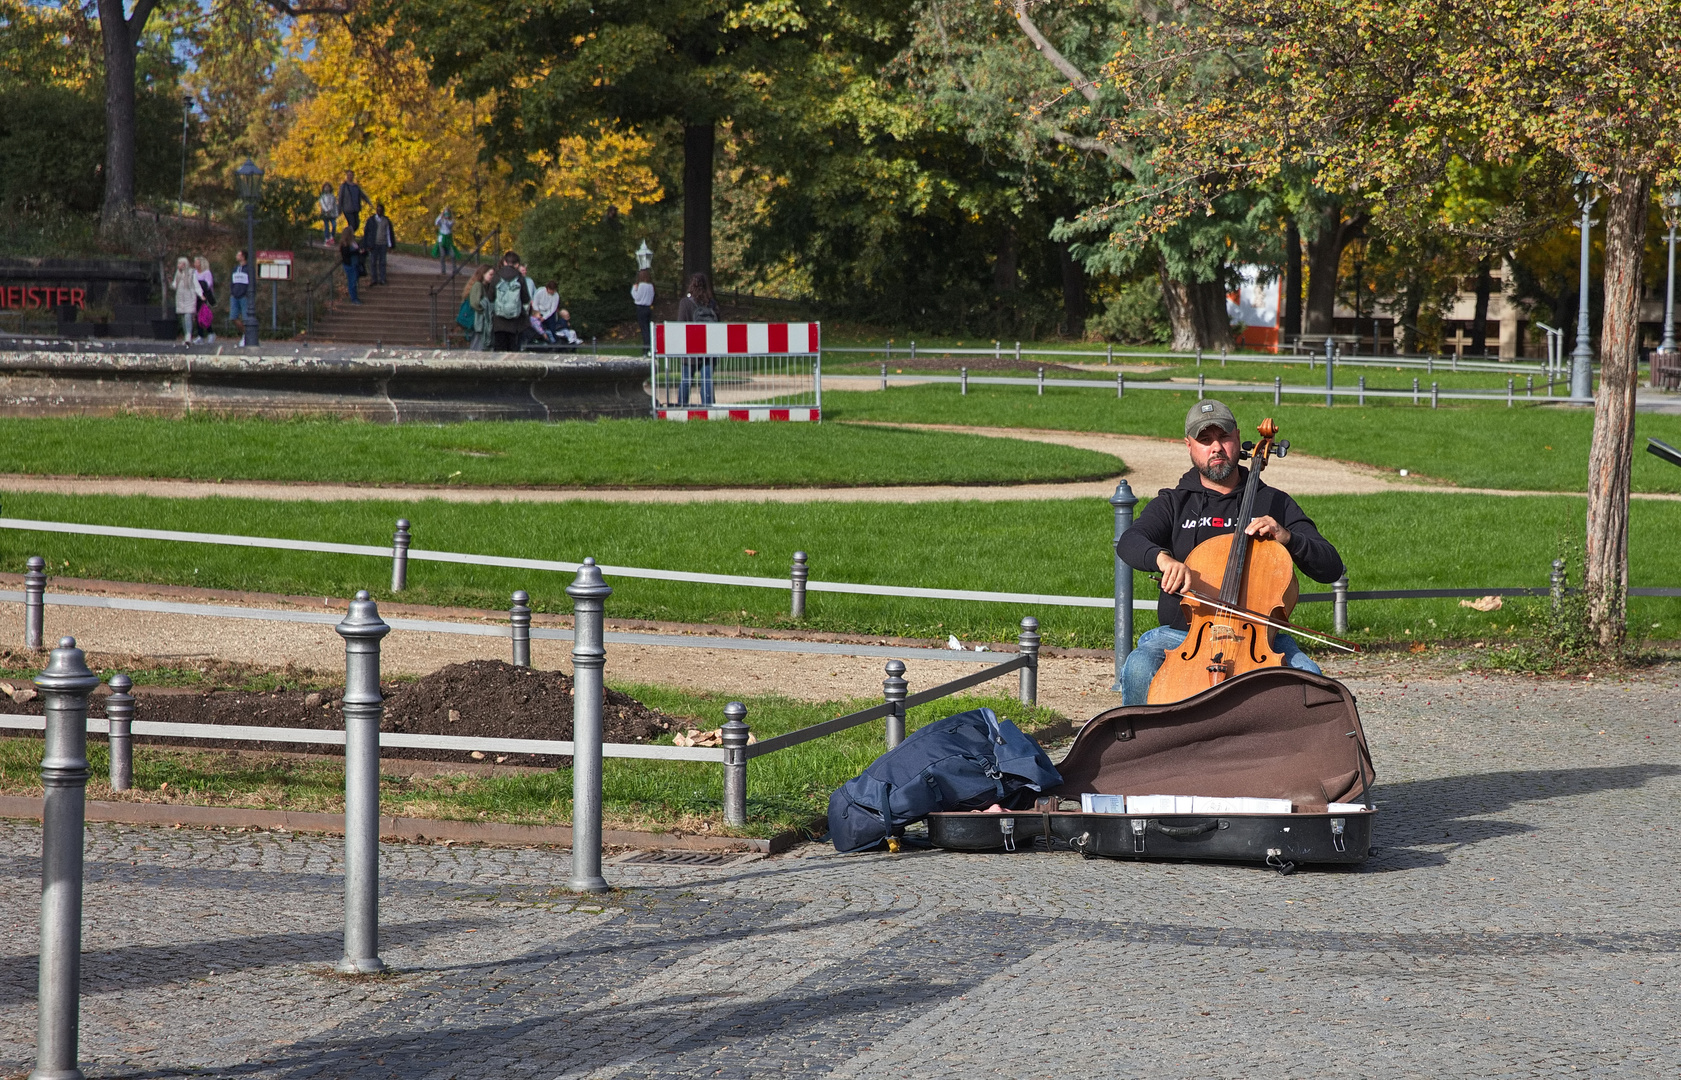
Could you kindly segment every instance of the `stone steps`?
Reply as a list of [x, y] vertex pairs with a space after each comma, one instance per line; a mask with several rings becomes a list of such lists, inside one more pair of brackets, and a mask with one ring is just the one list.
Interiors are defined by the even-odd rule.
[[[365, 278], [360, 287], [361, 305], [350, 305], [341, 292], [334, 310], [317, 316], [307, 339], [316, 342], [425, 346], [434, 344], [431, 334], [430, 290], [441, 280], [438, 276], [391, 271], [386, 286], [369, 286]], [[440, 333], [452, 325], [458, 302], [454, 295], [439, 294], [438, 318]]]

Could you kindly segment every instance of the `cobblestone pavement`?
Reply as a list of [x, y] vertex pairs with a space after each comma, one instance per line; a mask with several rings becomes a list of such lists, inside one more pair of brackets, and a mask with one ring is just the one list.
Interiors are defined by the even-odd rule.
[[[1674, 886], [1674, 824], [1681, 788], [1677, 670], [1626, 682], [1459, 679], [1356, 682], [1379, 770], [1378, 854], [1358, 870], [1277, 873], [1247, 866], [1083, 860], [1068, 853], [839, 855], [814, 845], [783, 857], [695, 867], [609, 863], [610, 897], [578, 901], [555, 890], [568, 874], [565, 852], [401, 844], [383, 848], [382, 952], [396, 976], [348, 981], [328, 974], [340, 951], [340, 843], [311, 837], [99, 826], [89, 828], [83, 1050], [89, 1076], [286, 1078], [677, 1077], [1392, 1077], [1673, 1076], [1681, 1059], [1681, 909]], [[26, 823], [0, 823], [0, 1076], [26, 1071], [32, 1059], [39, 829]]]

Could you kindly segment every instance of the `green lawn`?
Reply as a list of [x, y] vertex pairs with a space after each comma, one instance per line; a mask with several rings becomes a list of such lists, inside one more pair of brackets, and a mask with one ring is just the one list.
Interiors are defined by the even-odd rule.
[[[7, 512], [18, 517], [373, 544], [387, 543], [396, 516], [412, 518], [417, 548], [573, 561], [592, 554], [604, 563], [773, 577], [785, 575], [794, 549], [808, 551], [815, 580], [1096, 596], [1112, 594], [1112, 509], [1102, 500], [1003, 502], [646, 505], [597, 503], [463, 505], [421, 500], [314, 503], [16, 494], [7, 498]], [[1584, 500], [1572, 497], [1505, 497], [1400, 493], [1306, 498], [1303, 505], [1345, 555], [1354, 589], [1545, 586], [1551, 560], [1583, 532]], [[54, 574], [344, 598], [364, 586], [384, 598], [390, 565], [383, 559], [0, 530], [0, 566], [21, 570], [27, 555], [44, 554]], [[1111, 614], [1103, 610], [812, 593], [806, 625], [825, 630], [998, 641], [1011, 639], [1022, 615], [1039, 617], [1047, 643], [1105, 648], [1111, 644]], [[606, 608], [612, 617], [785, 626], [788, 596], [784, 591], [617, 578]], [[405, 601], [504, 608], [513, 589], [529, 590], [539, 610], [569, 611], [563, 574], [411, 561]], [[1355, 635], [1374, 641], [1420, 637], [1473, 638], [1523, 625], [1524, 601], [1490, 616], [1438, 600], [1354, 604]], [[1635, 585], [1681, 586], [1672, 540], [1681, 529], [1681, 503], [1636, 501], [1631, 508], [1631, 572]], [[1681, 621], [1681, 600], [1636, 599], [1633, 618], [1640, 632], [1670, 638]], [[1329, 626], [1329, 604], [1312, 604], [1297, 613], [1307, 625]], [[1147, 578], [1138, 577], [1141, 597], [1152, 592]]]
[[399, 426], [335, 420], [280, 420], [118, 418], [0, 419], [0, 473], [403, 484], [551, 486], [840, 486], [894, 484], [987, 484], [1109, 477], [1120, 471], [1111, 455], [1029, 442], [1012, 442], [946, 433], [874, 430], [832, 424], [772, 423], [681, 424], [643, 420], [557, 423], [501, 422]]
[[[748, 768], [748, 825], [729, 831], [721, 826], [722, 768], [715, 764], [606, 759], [603, 771], [603, 815], [606, 828], [694, 829], [706, 822], [712, 832], [764, 837], [807, 826], [825, 814], [828, 794], [879, 756], [884, 746], [884, 721], [877, 721], [750, 761]], [[343, 765], [333, 759], [150, 746], [140, 739], [133, 755], [135, 796], [123, 796], [108, 789], [108, 747], [98, 739], [90, 741], [90, 799], [120, 798], [266, 809], [343, 813]], [[571, 820], [572, 770], [493, 777], [417, 777], [388, 772], [381, 779], [381, 813], [418, 817], [563, 825]], [[811, 704], [780, 697], [693, 693], [662, 687], [618, 684], [618, 688], [675, 716], [692, 717], [708, 728], [721, 724], [724, 703], [741, 699], [748, 707], [748, 725], [763, 739], [877, 703], [863, 700]], [[1063, 719], [1049, 709], [1023, 706], [1012, 698], [964, 695], [910, 710], [906, 730], [984, 704], [1030, 731], [1043, 729]], [[0, 794], [39, 794], [42, 744], [38, 738], [0, 738]]]
[[[1228, 400], [1248, 434], [1265, 415], [1275, 418], [1294, 449], [1306, 454], [1399, 469], [1465, 486], [1526, 490], [1584, 491], [1593, 413], [1588, 409], [1454, 402], [1437, 409], [1405, 403], [1326, 406], [1288, 402], [1274, 407], [1270, 395], [1211, 393]], [[1101, 431], [1171, 437], [1182, 434], [1184, 414], [1197, 399], [1195, 387], [1172, 391], [1139, 390], [1117, 400], [1112, 392], [1049, 388], [1041, 398], [1029, 387], [972, 387], [965, 397], [952, 385], [923, 385], [878, 391], [826, 393], [824, 406], [832, 419]], [[1681, 416], [1644, 413], [1637, 415], [1633, 481], [1635, 491], [1681, 493], [1681, 470], [1644, 452], [1648, 434], [1681, 446]], [[1287, 459], [1268, 478], [1289, 491]]]

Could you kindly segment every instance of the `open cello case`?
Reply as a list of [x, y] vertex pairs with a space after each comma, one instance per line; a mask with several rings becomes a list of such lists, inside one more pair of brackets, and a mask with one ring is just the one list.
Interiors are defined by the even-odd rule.
[[[1040, 796], [1033, 810], [933, 813], [927, 819], [930, 842], [938, 847], [964, 851], [1071, 849], [1090, 857], [1200, 859], [1261, 862], [1289, 873], [1298, 864], [1359, 863], [1370, 855], [1373, 811], [1366, 797], [1375, 774], [1353, 695], [1335, 679], [1277, 666], [1239, 675], [1181, 703], [1112, 708], [1085, 724], [1058, 768], [1064, 783]], [[1080, 809], [1082, 794], [1117, 796], [1169, 795], [1207, 800], [1239, 798], [1288, 800], [1289, 812], [1097, 813]]]
[[1287, 872], [1299, 863], [1356, 863], [1369, 856], [1373, 812], [1366, 795], [1375, 774], [1352, 694], [1336, 680], [1285, 667], [1273, 631], [1287, 629], [1354, 652], [1357, 646], [1288, 623], [1298, 596], [1294, 565], [1283, 544], [1248, 536], [1261, 474], [1273, 452], [1282, 457], [1289, 447], [1270, 418], [1259, 425], [1260, 441], [1239, 447], [1237, 457], [1251, 462], [1234, 531], [1202, 541], [1184, 560], [1189, 583], [1176, 587], [1189, 629], [1184, 644], [1170, 651], [1150, 686], [1149, 705], [1117, 708], [1100, 714], [1082, 728], [1059, 768], [1062, 786], [1042, 793], [1033, 812], [935, 813], [927, 819], [933, 844], [959, 850], [1017, 849], [1035, 837], [1048, 847], [1066, 845], [1088, 856], [1195, 858], [1264, 862]]

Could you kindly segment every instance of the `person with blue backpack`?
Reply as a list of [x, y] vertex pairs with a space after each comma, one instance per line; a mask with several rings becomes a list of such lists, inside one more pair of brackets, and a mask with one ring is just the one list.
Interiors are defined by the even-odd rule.
[[532, 297], [528, 287], [528, 280], [520, 268], [520, 258], [514, 251], [507, 251], [497, 269], [492, 290], [492, 325], [493, 347], [496, 352], [519, 352], [521, 336], [526, 327]]

